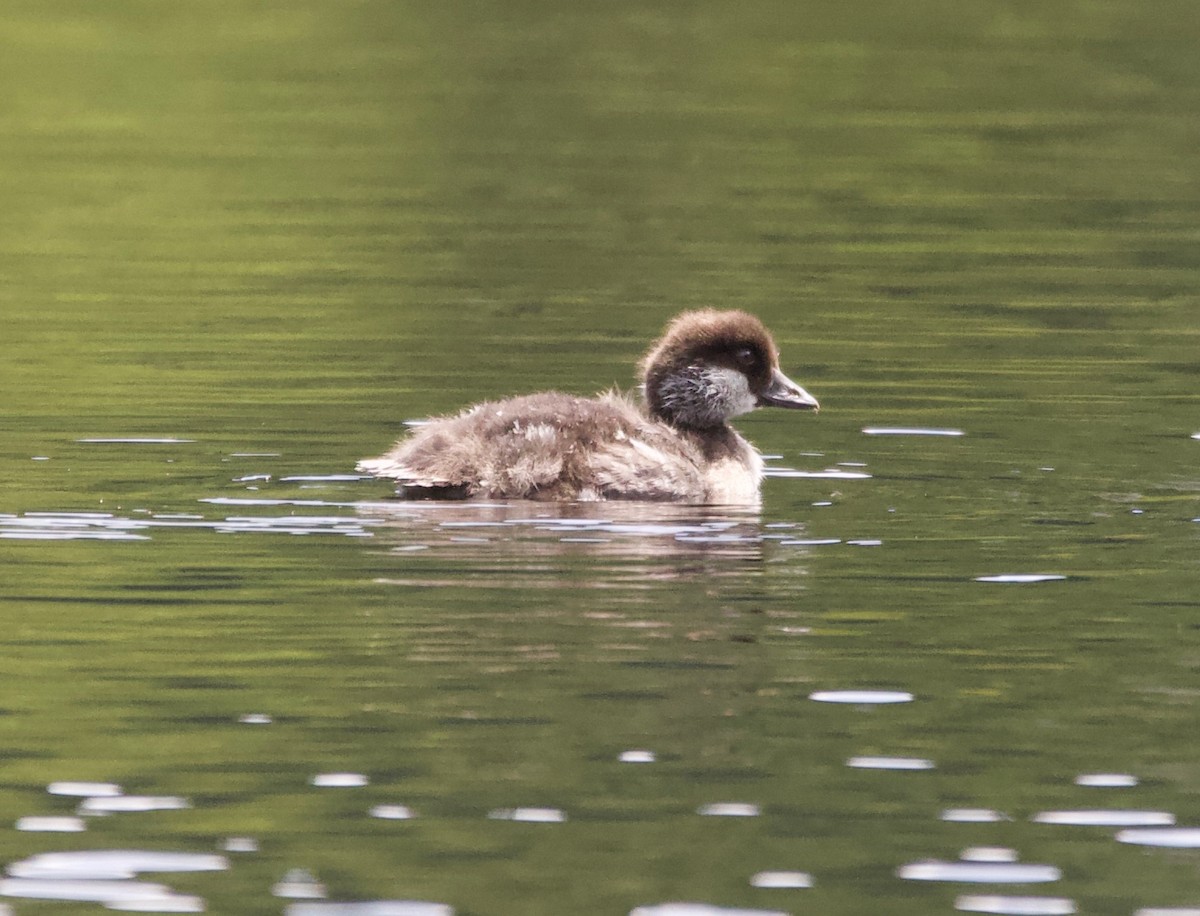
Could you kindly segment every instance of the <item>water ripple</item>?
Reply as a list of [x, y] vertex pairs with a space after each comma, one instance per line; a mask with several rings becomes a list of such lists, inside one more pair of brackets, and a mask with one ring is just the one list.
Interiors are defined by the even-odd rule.
[[893, 427], [867, 427], [862, 430], [865, 435], [878, 436], [922, 436], [945, 437], [961, 437], [966, 434], [963, 430], [948, 428]]
[[851, 768], [902, 771], [910, 771], [931, 770], [935, 768], [934, 762], [928, 759], [904, 757], [868, 756], [859, 756], [850, 758], [846, 762], [846, 766]]
[[1062, 873], [1056, 866], [1037, 864], [976, 862], [970, 861], [931, 861], [906, 864], [897, 870], [897, 876], [907, 880], [957, 882], [962, 883], [1038, 883], [1059, 881]]
[[811, 888], [814, 883], [812, 876], [806, 872], [792, 871], [764, 871], [755, 874], [750, 880], [750, 884], [755, 887], [767, 889], [798, 889]]
[[290, 904], [285, 910], [285, 916], [454, 916], [453, 908], [444, 904], [424, 901], [404, 900], [384, 901], [328, 902]]
[[1115, 838], [1120, 842], [1129, 844], [1173, 848], [1200, 848], [1200, 828], [1180, 828], [1159, 828], [1129, 829], [1118, 832]]
[[810, 700], [827, 703], [866, 705], [907, 703], [913, 701], [914, 697], [911, 693], [900, 691], [878, 690], [830, 690], [814, 692], [808, 696]]
[[1083, 826], [1134, 827], [1170, 826], [1175, 824], [1175, 814], [1163, 811], [1121, 810], [1084, 810], [1073, 810], [1042, 811], [1032, 815], [1031, 820], [1036, 823], [1060, 825]]
[[1007, 583], [1012, 584], [1035, 583], [1066, 580], [1067, 576], [1059, 574], [1023, 573], [1007, 573], [975, 577], [975, 581], [989, 583]]
[[197, 853], [132, 850], [91, 850], [87, 851], [41, 853], [11, 864], [7, 868], [7, 873], [13, 878], [40, 879], [55, 879], [120, 880], [131, 879], [144, 872], [164, 873], [223, 871], [228, 869], [230, 862], [222, 855]]
[[1138, 786], [1139, 781], [1138, 777], [1130, 774], [1108, 773], [1094, 773], [1090, 774], [1081, 774], [1075, 777], [1074, 783], [1079, 786], [1102, 788], [1122, 788]]
[[778, 911], [757, 910], [734, 908], [725, 908], [703, 903], [667, 903], [653, 906], [640, 906], [631, 911], [629, 916], [788, 916], [788, 914]]
[[1069, 916], [1077, 911], [1075, 902], [1069, 898], [1028, 896], [979, 895], [962, 895], [955, 900], [955, 909], [965, 912], [999, 914], [1006, 916]]

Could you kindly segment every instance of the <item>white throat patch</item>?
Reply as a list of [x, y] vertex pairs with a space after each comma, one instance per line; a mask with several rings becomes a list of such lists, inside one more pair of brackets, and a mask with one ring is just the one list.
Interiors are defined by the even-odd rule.
[[683, 371], [668, 376], [660, 386], [659, 393], [664, 414], [685, 425], [702, 428], [722, 425], [730, 418], [753, 410], [757, 404], [757, 398], [751, 391], [745, 374], [731, 368], [707, 366], [689, 366]]

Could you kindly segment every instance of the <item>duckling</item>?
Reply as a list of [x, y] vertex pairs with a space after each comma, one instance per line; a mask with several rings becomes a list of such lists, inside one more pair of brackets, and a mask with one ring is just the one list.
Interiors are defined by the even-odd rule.
[[760, 453], [729, 424], [730, 419], [761, 406], [819, 410], [818, 401], [780, 371], [776, 343], [759, 319], [745, 312], [704, 309], [676, 315], [639, 363], [645, 405], [612, 391], [587, 399], [553, 391], [480, 403], [455, 416], [434, 419], [420, 426], [381, 457], [359, 461], [358, 471], [397, 480], [397, 495], [406, 498], [487, 498], [573, 501], [628, 500], [734, 505], [758, 504], [763, 465]]

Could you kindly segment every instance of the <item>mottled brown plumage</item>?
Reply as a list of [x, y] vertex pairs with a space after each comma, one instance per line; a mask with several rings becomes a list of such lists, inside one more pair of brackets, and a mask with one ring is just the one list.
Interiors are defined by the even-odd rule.
[[522, 498], [548, 500], [595, 500], [612, 499], [735, 504], [757, 503], [762, 464], [757, 451], [728, 424], [729, 418], [762, 405], [817, 409], [817, 401], [780, 373], [776, 345], [759, 320], [743, 312], [706, 310], [684, 313], [674, 319], [641, 362], [647, 409], [613, 392], [590, 399], [552, 392], [481, 403], [456, 416], [436, 419], [420, 427], [383, 456], [359, 462], [359, 470], [398, 480], [398, 494], [411, 498]]

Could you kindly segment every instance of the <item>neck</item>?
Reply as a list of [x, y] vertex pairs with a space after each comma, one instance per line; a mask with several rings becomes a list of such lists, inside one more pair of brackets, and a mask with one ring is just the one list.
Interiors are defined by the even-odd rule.
[[657, 376], [654, 372], [648, 375], [646, 386], [647, 400], [651, 414], [677, 427], [698, 430], [729, 430], [728, 418], [754, 409], [756, 401], [743, 374], [727, 368], [707, 366], [688, 366], [680, 370]]

